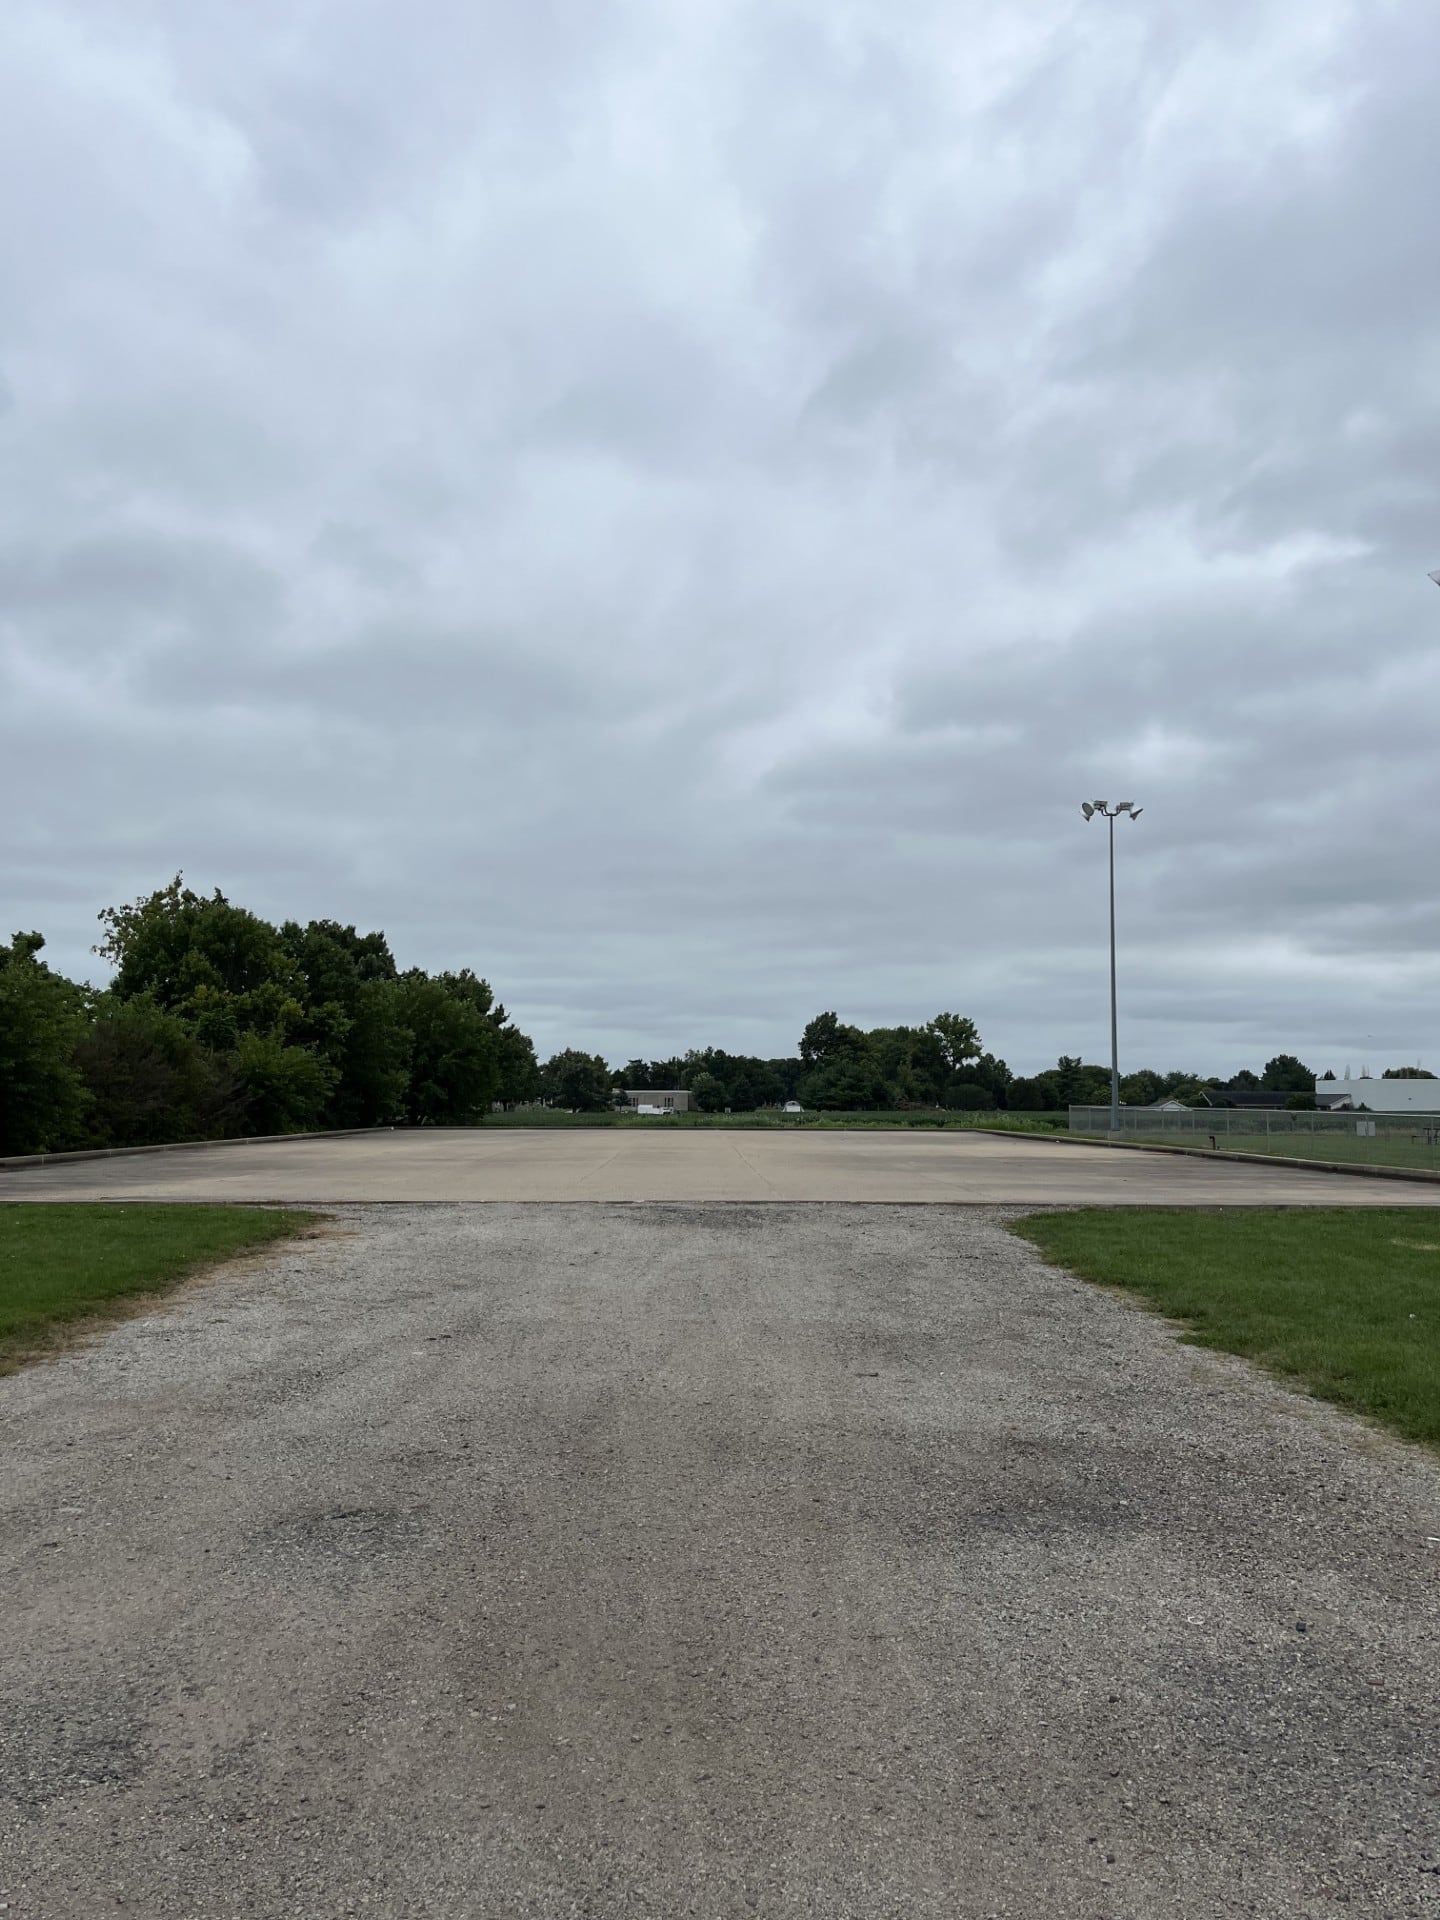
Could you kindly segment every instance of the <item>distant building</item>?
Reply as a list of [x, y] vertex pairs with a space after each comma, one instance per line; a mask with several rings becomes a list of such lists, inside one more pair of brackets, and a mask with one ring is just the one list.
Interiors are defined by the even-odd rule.
[[1218, 1108], [1265, 1110], [1284, 1110], [1295, 1090], [1278, 1090], [1247, 1088], [1236, 1089], [1223, 1087], [1204, 1089], [1205, 1103]]
[[693, 1100], [689, 1090], [679, 1089], [660, 1090], [652, 1089], [624, 1089], [623, 1094], [626, 1107], [632, 1111], [654, 1113], [677, 1113], [691, 1110]]
[[1362, 1106], [1375, 1113], [1388, 1114], [1411, 1113], [1429, 1115], [1440, 1113], [1440, 1079], [1379, 1079], [1363, 1076], [1352, 1080], [1347, 1073], [1344, 1079], [1318, 1080], [1314, 1091], [1318, 1110], [1358, 1111]]

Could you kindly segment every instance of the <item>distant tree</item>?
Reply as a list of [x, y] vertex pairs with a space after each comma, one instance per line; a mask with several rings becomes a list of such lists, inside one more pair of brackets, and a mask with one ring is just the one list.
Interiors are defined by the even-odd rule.
[[1061, 1056], [1058, 1061], [1055, 1074], [1057, 1106], [1065, 1106], [1081, 1102], [1086, 1083], [1084, 1065], [1081, 1057]]
[[522, 1104], [537, 1099], [540, 1089], [540, 1073], [532, 1040], [505, 1017], [503, 1006], [495, 1010], [501, 1017], [495, 1027], [498, 1054], [499, 1084], [496, 1097], [508, 1105]]
[[1285, 1102], [1285, 1109], [1291, 1111], [1315, 1111], [1317, 1106], [1316, 1099], [1314, 1093], [1298, 1092], [1289, 1095]]
[[1028, 1112], [1052, 1110], [1056, 1104], [1043, 1077], [1018, 1077], [1012, 1081], [1007, 1091], [1007, 1106], [1011, 1111]]
[[87, 1089], [74, 1061], [75, 1048], [86, 1027], [85, 993], [37, 959], [45, 943], [40, 933], [17, 933], [9, 944], [0, 943], [0, 1153], [27, 1153], [62, 1149], [79, 1144], [88, 1100]]
[[1233, 1091], [1244, 1090], [1260, 1090], [1263, 1082], [1254, 1072], [1248, 1069], [1241, 1069], [1231, 1077], [1227, 1084], [1228, 1088]]
[[720, 1112], [729, 1104], [726, 1087], [712, 1072], [700, 1071], [691, 1082], [690, 1091], [694, 1102], [698, 1109], [705, 1112]]
[[799, 1097], [805, 1106], [825, 1111], [862, 1111], [886, 1108], [892, 1103], [890, 1088], [864, 1050], [853, 1056], [840, 1055], [829, 1066], [801, 1076], [798, 1085]]
[[979, 1059], [982, 1049], [979, 1035], [972, 1019], [949, 1012], [941, 1012], [928, 1023], [928, 1029], [940, 1042], [949, 1072], [955, 1074]]
[[974, 1081], [956, 1080], [947, 1087], [945, 1104], [948, 1109], [960, 1111], [973, 1111], [992, 1110], [997, 1106], [994, 1092]]
[[1120, 1085], [1121, 1097], [1125, 1104], [1138, 1107], [1151, 1106], [1166, 1096], [1160, 1075], [1150, 1070], [1140, 1070], [1122, 1078]]
[[834, 1010], [816, 1016], [805, 1027], [799, 1045], [799, 1057], [804, 1066], [811, 1068], [834, 1067], [840, 1060], [854, 1060], [865, 1052], [865, 1035], [856, 1027], [842, 1024]]
[[1432, 1080], [1436, 1078], [1435, 1074], [1419, 1067], [1404, 1066], [1404, 1067], [1385, 1069], [1381, 1078], [1408, 1080]]
[[1267, 1062], [1261, 1077], [1261, 1086], [1267, 1090], [1289, 1092], [1313, 1092], [1315, 1084], [1315, 1073], [1294, 1056], [1279, 1054]]
[[[1003, 1108], [1008, 1105], [1008, 1092], [1014, 1077], [1005, 1061], [988, 1052], [983, 1052], [971, 1062], [961, 1077], [989, 1092], [996, 1107]], [[954, 1105], [947, 1091], [946, 1106]]]
[[551, 1057], [540, 1069], [540, 1091], [552, 1105], [575, 1111], [604, 1111], [612, 1104], [611, 1072], [602, 1057], [568, 1049]]

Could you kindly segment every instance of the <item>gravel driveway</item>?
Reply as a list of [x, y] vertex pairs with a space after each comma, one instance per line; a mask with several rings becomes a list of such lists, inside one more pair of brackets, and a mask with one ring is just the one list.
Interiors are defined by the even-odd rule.
[[957, 1917], [1398, 1916], [1439, 1913], [1440, 1465], [1219, 1359], [1182, 1347], [1160, 1321], [1052, 1270], [977, 1208], [496, 1206], [345, 1209], [330, 1239], [246, 1261], [56, 1364], [1, 1381], [0, 1904], [17, 1916], [341, 1916], [664, 1916]]

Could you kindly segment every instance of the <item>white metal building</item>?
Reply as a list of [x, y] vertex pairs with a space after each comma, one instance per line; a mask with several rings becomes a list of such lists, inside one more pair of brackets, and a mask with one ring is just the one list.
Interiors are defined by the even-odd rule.
[[1392, 1079], [1363, 1077], [1347, 1078], [1332, 1080], [1317, 1079], [1314, 1091], [1318, 1110], [1359, 1110], [1362, 1106], [1378, 1114], [1402, 1113], [1440, 1114], [1440, 1079]]

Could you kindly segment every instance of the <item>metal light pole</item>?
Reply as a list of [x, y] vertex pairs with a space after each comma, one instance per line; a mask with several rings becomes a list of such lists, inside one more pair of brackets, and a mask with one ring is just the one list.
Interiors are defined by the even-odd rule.
[[1111, 1065], [1111, 1101], [1110, 1132], [1120, 1132], [1120, 1098], [1119, 1091], [1115, 900], [1114, 821], [1123, 814], [1137, 820], [1143, 809], [1128, 800], [1112, 806], [1102, 799], [1082, 803], [1082, 812], [1087, 821], [1098, 815], [1107, 819], [1109, 830], [1110, 994], [1112, 1058]]

